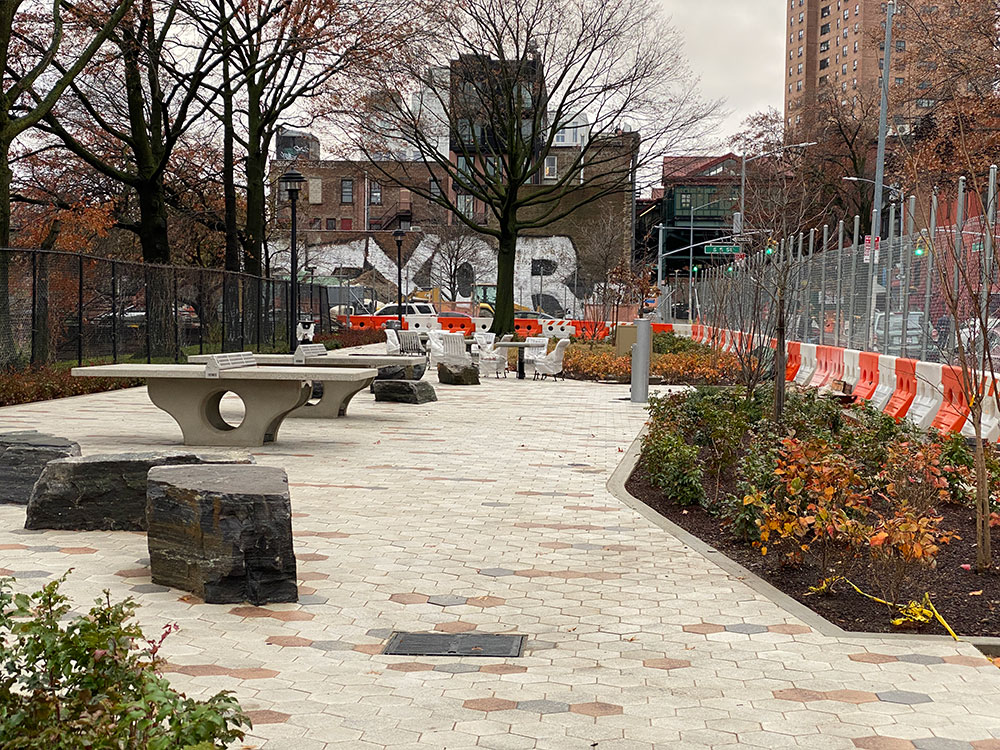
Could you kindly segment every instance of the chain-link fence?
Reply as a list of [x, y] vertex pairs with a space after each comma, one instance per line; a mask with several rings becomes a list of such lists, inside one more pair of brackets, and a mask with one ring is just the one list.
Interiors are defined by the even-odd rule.
[[[289, 302], [290, 282], [212, 269], [145, 264], [53, 251], [0, 249], [0, 366], [93, 361], [184, 361], [186, 355], [230, 351], [288, 351], [293, 314]], [[332, 323], [327, 286], [299, 283], [299, 318], [315, 320], [317, 333], [330, 333]]]
[[994, 251], [996, 216], [995, 169], [989, 197], [980, 202], [965, 197], [963, 184], [955, 198], [946, 202], [936, 194], [925, 212], [918, 212], [915, 197], [904, 204], [893, 204], [888, 211], [888, 228], [879, 239], [861, 235], [861, 217], [782, 239], [756, 253], [710, 269], [693, 279], [674, 279], [672, 298], [692, 301], [693, 317], [709, 325], [730, 329], [755, 330], [769, 337], [774, 336], [783, 306], [786, 339], [954, 364], [960, 342], [966, 351], [982, 353], [984, 341], [995, 356], [1000, 356], [1000, 279]]

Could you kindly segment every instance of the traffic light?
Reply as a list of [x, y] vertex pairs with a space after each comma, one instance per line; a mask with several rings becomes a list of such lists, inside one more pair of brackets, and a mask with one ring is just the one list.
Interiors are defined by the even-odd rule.
[[914, 256], [919, 257], [923, 257], [926, 253], [926, 248], [921, 245], [917, 245], [914, 249]]

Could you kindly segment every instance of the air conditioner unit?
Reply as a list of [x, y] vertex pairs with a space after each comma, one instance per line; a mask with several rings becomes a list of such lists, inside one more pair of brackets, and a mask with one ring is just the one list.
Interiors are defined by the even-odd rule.
[[912, 131], [912, 125], [903, 123], [905, 124], [900, 124], [895, 127], [896, 134], [899, 136], [911, 135]]

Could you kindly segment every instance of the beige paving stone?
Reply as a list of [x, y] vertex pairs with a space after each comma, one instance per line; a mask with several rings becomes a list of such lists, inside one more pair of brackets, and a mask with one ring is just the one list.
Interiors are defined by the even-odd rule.
[[[618, 501], [605, 483], [644, 423], [644, 410], [621, 400], [628, 388], [575, 382], [539, 385], [510, 378], [473, 388], [442, 387], [436, 404], [417, 406], [378, 404], [359, 394], [348, 417], [333, 424], [303, 419], [283, 427], [280, 442], [253, 451], [259, 464], [284, 468], [290, 478], [300, 594], [326, 602], [255, 607], [207, 605], [183, 592], [131, 592], [131, 587], [151, 580], [143, 535], [105, 532], [48, 532], [23, 537], [24, 508], [0, 505], [0, 546], [6, 571], [75, 569], [63, 588], [80, 610], [108, 588], [116, 599], [132, 595], [141, 604], [137, 618], [151, 635], [172, 621], [182, 625], [162, 646], [172, 684], [199, 698], [228, 687], [259, 719], [248, 742], [261, 750], [495, 748], [634, 750], [740, 747], [847, 749], [865, 737], [904, 742], [932, 737], [960, 739], [987, 750], [1000, 736], [1000, 673], [968, 644], [896, 638], [825, 637]], [[22, 423], [79, 441], [85, 454], [174, 445], [180, 436], [170, 419], [151, 406], [141, 388], [0, 410], [0, 429]], [[524, 657], [505, 660], [383, 656], [388, 632], [464, 632], [524, 634], [529, 638]], [[868, 700], [890, 689], [926, 693], [933, 702], [916, 707]], [[550, 714], [515, 709], [519, 700], [594, 707]], [[923, 665], [898, 660], [906, 654], [937, 655], [944, 663]], [[443, 607], [427, 604], [435, 596], [465, 597], [465, 604]], [[476, 672], [441, 672], [435, 665], [479, 666]], [[88, 422], [65, 419], [68, 409], [87, 409]], [[725, 630], [743, 624], [765, 631], [748, 634]], [[40, 578], [16, 582], [19, 591], [36, 586]], [[58, 547], [63, 552], [32, 552], [31, 546]]]

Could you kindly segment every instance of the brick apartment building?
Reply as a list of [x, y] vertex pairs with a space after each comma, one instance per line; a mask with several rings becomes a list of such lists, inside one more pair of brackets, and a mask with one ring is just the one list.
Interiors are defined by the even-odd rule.
[[[856, 103], [859, 96], [871, 96], [880, 88], [884, 54], [884, 33], [887, 3], [876, 0], [785, 0], [788, 4], [785, 31], [787, 35], [784, 114], [788, 131], [793, 132], [808, 123], [810, 105], [825, 97], [839, 97], [842, 104]], [[913, 123], [935, 105], [929, 77], [930, 63], [922, 58], [915, 34], [918, 24], [906, 23], [911, 13], [939, 13], [937, 6], [929, 4], [916, 9], [904, 3], [897, 3], [893, 32], [890, 87], [893, 104], [892, 125], [901, 136], [908, 133]]]

